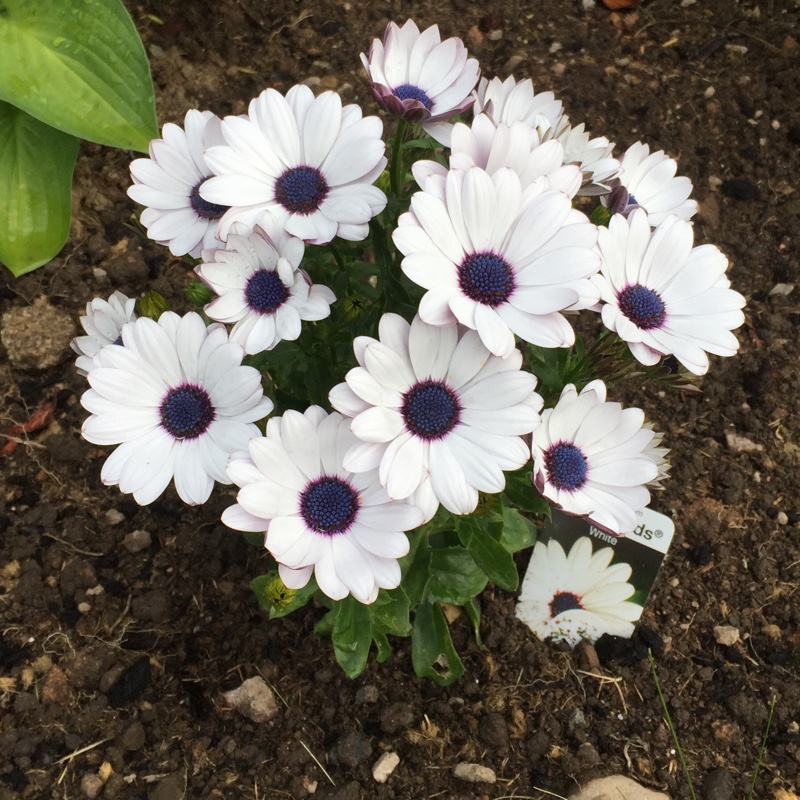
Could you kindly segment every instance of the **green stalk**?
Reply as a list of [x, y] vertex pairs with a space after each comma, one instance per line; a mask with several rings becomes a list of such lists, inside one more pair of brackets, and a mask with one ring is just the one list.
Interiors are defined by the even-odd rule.
[[748, 800], [752, 800], [757, 778], [764, 756], [776, 701], [776, 696], [773, 695], [771, 703], [766, 728], [760, 749], [752, 781], [748, 795]]
[[650, 662], [651, 670], [656, 688], [658, 693], [664, 715], [674, 743], [682, 768], [683, 772], [689, 788], [692, 800], [697, 800], [697, 798], [689, 772], [688, 767], [673, 724], [668, 709], [658, 678], [652, 652], [648, 649], [648, 655]]
[[392, 160], [390, 170], [390, 185], [392, 193], [394, 197], [401, 197], [402, 193], [402, 185], [404, 177], [402, 150], [402, 145], [404, 141], [407, 128], [407, 122], [402, 118], [398, 120], [395, 136], [392, 145]]

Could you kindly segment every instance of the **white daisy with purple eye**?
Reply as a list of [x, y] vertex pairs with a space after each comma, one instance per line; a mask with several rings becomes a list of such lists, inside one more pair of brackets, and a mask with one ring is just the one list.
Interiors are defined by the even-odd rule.
[[574, 385], [567, 384], [555, 408], [542, 411], [542, 424], [532, 433], [533, 485], [553, 505], [568, 514], [587, 518], [595, 526], [610, 533], [623, 534], [633, 530], [637, 523], [636, 512], [649, 504], [650, 494], [646, 486], [659, 478], [661, 460], [650, 445], [656, 434], [644, 424], [644, 413], [638, 408], [623, 409], [619, 403], [606, 402], [606, 386], [601, 380], [595, 380], [585, 386], [579, 395]]
[[236, 504], [225, 510], [221, 520], [233, 529], [251, 532], [265, 532], [265, 546], [278, 562], [281, 579], [291, 589], [303, 588], [314, 573], [319, 588], [330, 598], [339, 601], [350, 594], [361, 603], [374, 603], [380, 589], [394, 589], [400, 584], [401, 572], [397, 559], [409, 553], [409, 540], [404, 532], [418, 527], [424, 519], [420, 509], [404, 501], [391, 500], [378, 481], [377, 470], [355, 474], [343, 466], [342, 457], [356, 440], [350, 429], [351, 420], [313, 405], [303, 413], [291, 411], [269, 420], [265, 437], [251, 438], [246, 452], [234, 454], [228, 465], [229, 478], [240, 487]]
[[740, 343], [731, 331], [743, 325], [745, 298], [730, 288], [730, 282], [726, 276], [727, 258], [713, 245], [693, 246], [694, 232], [691, 223], [672, 216], [652, 230], [646, 212], [637, 208], [626, 218], [622, 215], [612, 215], [608, 229], [600, 228], [599, 248], [602, 258], [601, 272], [593, 279], [601, 293], [603, 323], [627, 342], [633, 355], [644, 365], [654, 365], [664, 356], [671, 354], [694, 374], [704, 375], [710, 367], [707, 353], [732, 357], [737, 351]]
[[620, 164], [611, 154], [614, 146], [606, 137], [590, 138], [583, 123], [573, 128], [563, 111], [562, 103], [556, 100], [552, 92], [534, 93], [532, 82], [528, 79], [518, 82], [511, 76], [504, 81], [494, 77], [491, 82], [482, 79], [476, 92], [475, 112], [483, 111], [497, 123], [511, 124], [516, 121], [522, 121], [536, 129], [542, 142], [558, 140], [564, 148], [563, 163], [580, 166], [583, 176], [582, 186], [578, 195], [594, 195], [609, 192], [608, 181], [619, 172]]
[[580, 196], [594, 196], [607, 194], [611, 188], [613, 179], [617, 176], [620, 170], [620, 163], [613, 155], [614, 144], [603, 136], [592, 138], [582, 123], [574, 127], [570, 124], [568, 116], [564, 114], [554, 128], [542, 131], [542, 141], [557, 140], [564, 146], [564, 160], [566, 164], [575, 164], [580, 166], [583, 176], [582, 188], [576, 193]]
[[344, 465], [356, 472], [379, 469], [380, 481], [392, 499], [412, 498], [424, 508], [426, 519], [432, 517], [439, 503], [455, 514], [468, 514], [476, 509], [479, 492], [498, 493], [505, 489], [505, 471], [518, 469], [527, 463], [531, 454], [523, 438], [538, 426], [542, 399], [535, 391], [537, 377], [520, 370], [523, 356], [515, 349], [505, 360], [492, 356], [474, 331], [459, 331], [458, 325], [430, 326], [416, 316], [411, 324], [395, 314], [384, 314], [379, 325], [380, 340], [359, 336], [353, 343], [359, 366], [349, 371], [345, 380], [330, 391], [329, 399], [334, 408], [352, 418], [352, 431], [360, 441], [347, 452]]
[[130, 493], [141, 506], [155, 501], [173, 479], [180, 498], [189, 505], [203, 504], [208, 498], [215, 482], [230, 483], [225, 467], [230, 454], [247, 448], [247, 441], [261, 433], [255, 423], [273, 410], [273, 402], [263, 394], [260, 373], [252, 367], [242, 366], [243, 348], [229, 341], [225, 327], [215, 323], [207, 328], [199, 314], [193, 312], [181, 317], [167, 310], [157, 321], [142, 317], [122, 328], [122, 345], [108, 345], [98, 352], [87, 378], [92, 388], [84, 393], [80, 402], [91, 414], [82, 427], [83, 438], [101, 446], [119, 444], [103, 464], [101, 479], [105, 485], [118, 485], [122, 493]]
[[561, 311], [592, 307], [599, 299], [599, 292], [590, 279], [599, 268], [599, 257], [595, 249], [597, 230], [562, 191], [544, 191], [534, 184], [523, 192], [519, 176], [509, 168], [501, 168], [491, 175], [476, 166], [465, 172], [451, 169], [444, 178], [433, 174], [426, 179], [424, 191], [413, 194], [410, 211], [400, 216], [393, 241], [405, 257], [401, 268], [410, 279], [427, 290], [419, 306], [420, 317], [431, 325], [447, 325], [458, 322], [476, 331], [489, 351], [502, 358], [515, 352], [515, 335], [527, 342], [546, 347], [566, 347], [574, 343], [574, 332]]
[[220, 236], [225, 239], [233, 222], [241, 222], [251, 228], [260, 223], [265, 212], [275, 217], [291, 235], [314, 244], [327, 244], [336, 236], [353, 241], [366, 239], [370, 219], [382, 211], [387, 201], [383, 192], [372, 184], [380, 175], [387, 163], [380, 119], [374, 116], [362, 117], [361, 108], [354, 104], [343, 106], [339, 94], [328, 90], [316, 98], [308, 86], [296, 85], [284, 96], [270, 88], [250, 102], [248, 117], [227, 117], [221, 125], [226, 145], [209, 148], [205, 158], [217, 175], [202, 186], [201, 195], [206, 201], [231, 207], [220, 222]]
[[689, 220], [697, 211], [697, 202], [689, 197], [693, 187], [689, 177], [676, 176], [677, 162], [662, 151], [650, 153], [648, 144], [637, 142], [627, 149], [620, 162], [619, 187], [608, 197], [601, 200], [612, 213], [628, 214], [635, 208], [643, 208], [647, 213], [651, 227], [657, 227], [670, 216], [676, 216], [683, 220]]
[[441, 42], [438, 26], [434, 25], [421, 32], [410, 18], [401, 27], [392, 21], [388, 24], [382, 40], [373, 39], [368, 56], [362, 53], [361, 59], [370, 81], [373, 94], [379, 105], [391, 114], [410, 121], [422, 123], [425, 128], [465, 111], [472, 106], [473, 99], [470, 95], [481, 73], [477, 59], [469, 58], [462, 40], [454, 37]]
[[71, 344], [73, 351], [79, 354], [76, 363], [79, 373], [85, 375], [92, 369], [95, 355], [108, 344], [119, 344], [122, 327], [128, 322], [135, 320], [135, 298], [129, 298], [119, 291], [115, 291], [108, 299], [94, 298], [86, 307], [86, 315], [80, 317], [80, 323], [87, 335], [75, 337]]
[[554, 128], [563, 115], [562, 101], [556, 100], [553, 91], [535, 93], [531, 79], [525, 79], [518, 82], [510, 76], [503, 81], [496, 77], [490, 80], [482, 78], [474, 94], [475, 102], [473, 109], [476, 115], [482, 112], [486, 114], [496, 123], [504, 122], [509, 125], [516, 121], [521, 121], [532, 127], [542, 131]]
[[148, 237], [169, 248], [173, 255], [199, 257], [202, 249], [222, 246], [216, 239], [218, 222], [229, 207], [208, 202], [200, 194], [200, 189], [212, 173], [204, 157], [205, 148], [224, 143], [220, 130], [220, 119], [210, 111], [189, 110], [185, 117], [184, 128], [169, 122], [163, 126], [161, 139], [153, 140], [150, 145], [150, 158], [135, 159], [129, 166], [134, 183], [126, 192], [134, 201], [146, 207], [141, 214], [141, 223], [147, 230]]
[[337, 298], [327, 286], [312, 284], [309, 275], [299, 267], [305, 250], [303, 242], [287, 234], [267, 216], [264, 220], [268, 230], [259, 227], [249, 236], [229, 234], [225, 250], [204, 251], [204, 262], [194, 270], [218, 296], [203, 309], [211, 319], [233, 325], [229, 340], [242, 345], [246, 354], [251, 355], [272, 349], [282, 340], [296, 340], [301, 333], [301, 321], [316, 321], [329, 317], [331, 304]]
[[[456, 123], [453, 127], [450, 149], [449, 168], [465, 171], [476, 165], [491, 175], [503, 167], [508, 167], [519, 175], [523, 190], [535, 184], [542, 190], [557, 189], [572, 199], [581, 187], [583, 174], [578, 166], [564, 164], [564, 148], [560, 142], [553, 140], [542, 143], [536, 129], [521, 121], [515, 121], [509, 124], [501, 122], [496, 124], [485, 114], [478, 114], [470, 125]], [[419, 160], [413, 164], [412, 171], [418, 184], [424, 188], [427, 177], [434, 174], [445, 177], [448, 169], [434, 161]]]
[[628, 581], [633, 573], [629, 563], [610, 563], [615, 552], [612, 547], [602, 547], [593, 553], [592, 539], [587, 535], [576, 540], [567, 554], [559, 541], [551, 539], [545, 544], [540, 541], [536, 543], [522, 586], [516, 612], [516, 617], [526, 624], [543, 640], [565, 641], [573, 648], [583, 639], [593, 642], [606, 633], [615, 636], [630, 638], [634, 630], [634, 624], [640, 617], [644, 607], [629, 600], [635, 593], [635, 587]]

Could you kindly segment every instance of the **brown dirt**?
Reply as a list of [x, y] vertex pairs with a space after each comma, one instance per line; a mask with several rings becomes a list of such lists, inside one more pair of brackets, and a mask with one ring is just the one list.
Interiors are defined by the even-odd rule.
[[[463, 35], [488, 74], [531, 76], [538, 90], [555, 89], [573, 119], [625, 147], [638, 138], [677, 156], [701, 203], [696, 239], [717, 244], [731, 259], [730, 278], [749, 301], [740, 358], [716, 360], [699, 396], [662, 395], [644, 387], [635, 394], [666, 434], [673, 451], [672, 478], [656, 507], [675, 519], [678, 535], [644, 617], [645, 634], [623, 648], [599, 647], [600, 667], [585, 653], [560, 652], [537, 640], [513, 616], [514, 596], [490, 587], [482, 597], [484, 650], [477, 648], [463, 619], [453, 629], [468, 670], [459, 682], [444, 690], [413, 676], [408, 643], [400, 643], [391, 659], [350, 682], [311, 630], [322, 611], [310, 607], [283, 620], [266, 621], [247, 585], [259, 571], [259, 553], [216, 521], [231, 495], [219, 490], [201, 510], [184, 507], [172, 492], [146, 509], [99, 484], [103, 452], [80, 440], [82, 380], [65, 350], [62, 364], [40, 371], [1, 364], [0, 431], [24, 420], [49, 398], [57, 401], [53, 422], [0, 460], [0, 798], [149, 798], [305, 798], [348, 798], [545, 798], [540, 789], [565, 795], [592, 776], [621, 771], [678, 799], [688, 796], [645, 656], [647, 643], [655, 647], [660, 678], [697, 786], [718, 766], [728, 771], [735, 798], [746, 797], [772, 695], [777, 697], [769, 745], [753, 797], [768, 798], [800, 787], [800, 609], [800, 507], [798, 503], [798, 292], [772, 293], [775, 285], [797, 282], [800, 11], [797, 0], [652, 0], [623, 15], [573, 2], [497, 0], [486, 6], [456, 0], [396, 2], [205, 0], [126, 0], [151, 56], [161, 122], [180, 121], [189, 106], [236, 114], [266, 85], [283, 90], [304, 79], [370, 106], [357, 55], [391, 18], [439, 25], [446, 35]], [[73, 234], [59, 258], [19, 281], [3, 272], [0, 311], [25, 308], [43, 294], [74, 319], [88, 300], [118, 288], [130, 296], [155, 287], [180, 307], [187, 266], [132, 232], [126, 154], [84, 144], [76, 172]], [[274, 721], [259, 726], [227, 708], [220, 694], [261, 673], [284, 701]], [[494, 768], [497, 784], [470, 784], [454, 779], [451, 768], [462, 760]], [[371, 766], [386, 749], [397, 752], [401, 763], [384, 786], [372, 781]], [[730, 648], [716, 644], [713, 627], [735, 625], [743, 640]], [[147, 530], [141, 551], [125, 536]], [[757, 446], [745, 450], [732, 432]]]

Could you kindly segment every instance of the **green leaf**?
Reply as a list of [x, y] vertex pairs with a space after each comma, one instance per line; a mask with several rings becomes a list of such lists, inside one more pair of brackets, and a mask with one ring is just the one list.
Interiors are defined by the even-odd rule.
[[415, 531], [410, 536], [411, 551], [408, 556], [404, 557], [399, 560], [403, 577], [402, 584], [412, 608], [422, 602], [430, 579], [430, 559], [431, 553], [427, 539], [421, 532]]
[[428, 601], [433, 602], [442, 602], [461, 605], [479, 594], [485, 588], [487, 578], [483, 571], [477, 566], [472, 556], [463, 547], [440, 547], [430, 551], [430, 578], [428, 584]]
[[69, 234], [71, 207], [71, 182], [79, 144], [76, 138], [46, 125], [18, 108], [0, 101], [0, 195], [5, 210], [0, 215], [0, 260], [18, 277], [47, 263], [61, 250]]
[[550, 515], [550, 505], [533, 487], [530, 468], [524, 468], [514, 472], [506, 473], [506, 486], [504, 493], [510, 502], [518, 508], [528, 513]]
[[334, 605], [333, 614], [333, 623], [332, 638], [335, 656], [337, 661], [348, 676], [354, 678], [362, 672], [366, 664], [372, 640], [372, 629], [369, 610], [367, 606], [359, 602], [350, 595]]
[[475, 562], [490, 580], [502, 588], [512, 591], [517, 588], [519, 581], [517, 570], [511, 553], [496, 539], [492, 535], [484, 519], [468, 516], [458, 517], [456, 524], [456, 529], [462, 543], [468, 550]]
[[120, 0], [1, 0], [0, 5], [0, 98], [20, 108], [48, 125], [77, 137], [116, 147], [146, 152], [150, 140], [158, 136], [153, 89], [146, 54], [133, 22]]
[[453, 645], [448, 625], [438, 604], [423, 603], [418, 608], [415, 616], [412, 643], [412, 661], [416, 675], [430, 678], [439, 685], [449, 685], [464, 674], [463, 664]]
[[401, 586], [393, 590], [381, 590], [376, 601], [369, 608], [374, 638], [376, 630], [384, 634], [389, 634], [401, 636], [409, 636], [412, 628], [409, 617], [410, 607], [408, 597]]
[[474, 598], [473, 599], [464, 604], [463, 606], [473, 628], [475, 640], [477, 645], [482, 648], [483, 646], [482, 640], [480, 634], [480, 617], [481, 613], [478, 599]]
[[377, 649], [376, 661], [379, 663], [384, 663], [391, 654], [392, 650], [391, 646], [385, 634], [378, 631], [373, 630], [372, 637]]
[[538, 529], [536, 525], [514, 508], [506, 506], [503, 509], [503, 530], [499, 541], [511, 554], [534, 545], [538, 535]]

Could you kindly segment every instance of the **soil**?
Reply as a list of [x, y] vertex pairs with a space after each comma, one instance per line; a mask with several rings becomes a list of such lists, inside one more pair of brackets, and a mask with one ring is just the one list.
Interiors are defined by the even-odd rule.
[[[349, 681], [312, 631], [323, 610], [311, 606], [282, 620], [268, 621], [247, 585], [259, 572], [259, 552], [217, 521], [232, 492], [222, 489], [202, 508], [186, 508], [172, 491], [145, 509], [99, 483], [104, 452], [79, 438], [85, 380], [76, 373], [68, 346], [71, 325], [91, 297], [158, 289], [181, 311], [187, 266], [131, 228], [134, 209], [126, 194], [130, 154], [84, 143], [75, 174], [73, 233], [59, 258], [17, 281], [2, 271], [0, 313], [20, 313], [45, 296], [56, 313], [57, 364], [40, 370], [8, 351], [0, 363], [0, 432], [25, 421], [48, 400], [56, 401], [52, 421], [0, 458], [0, 798], [106, 798], [162, 800], [185, 798], [542, 798], [570, 794], [592, 777], [621, 772], [679, 799], [691, 796], [666, 725], [646, 653], [651, 646], [665, 697], [693, 779], [706, 798], [746, 798], [773, 696], [776, 700], [767, 748], [752, 798], [770, 798], [800, 789], [800, 606], [800, 556], [798, 330], [797, 174], [800, 167], [800, 4], [795, 0], [653, 0], [619, 14], [588, 2], [495, 0], [484, 5], [457, 0], [355, 1], [125, 0], [151, 57], [160, 123], [181, 120], [190, 106], [237, 114], [267, 85], [284, 91], [300, 80], [373, 108], [358, 58], [390, 18], [439, 25], [445, 35], [462, 35], [488, 75], [531, 77], [537, 90], [554, 89], [573, 120], [618, 143], [618, 153], [638, 139], [676, 156], [700, 203], [695, 239], [716, 244], [729, 256], [732, 285], [749, 298], [739, 357], [715, 360], [699, 394], [661, 392], [642, 385], [630, 393], [668, 437], [673, 475], [653, 506], [675, 519], [677, 536], [634, 639], [566, 652], [540, 641], [514, 617], [515, 596], [490, 586], [481, 597], [483, 650], [475, 644], [463, 617], [452, 625], [467, 674], [448, 689], [414, 677], [408, 642], [398, 642], [392, 658]], [[280, 709], [270, 722], [256, 724], [230, 708], [221, 695], [259, 674], [277, 691]], [[458, 762], [476, 762], [495, 771], [496, 783], [468, 783], [452, 774]], [[374, 781], [371, 766], [387, 750], [401, 759], [385, 785]], [[718, 645], [715, 626], [734, 626], [741, 640]]]

